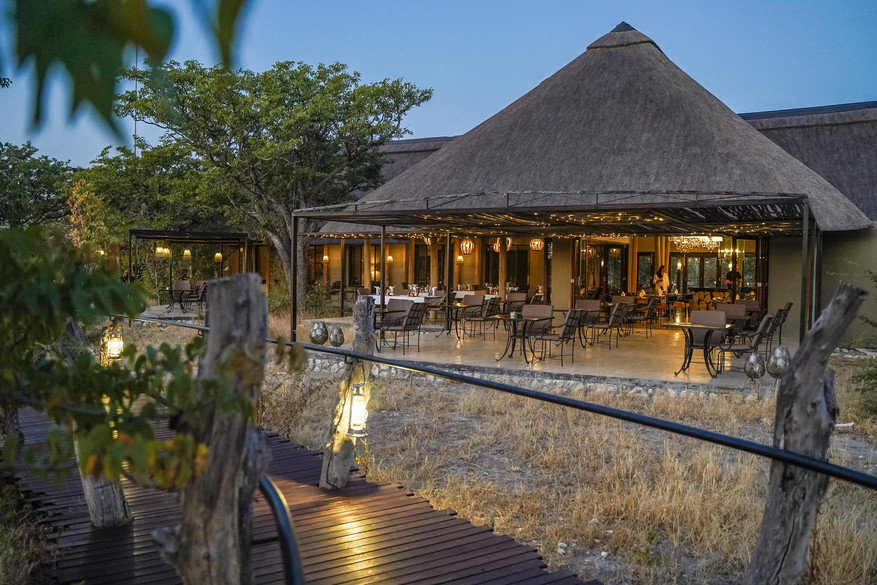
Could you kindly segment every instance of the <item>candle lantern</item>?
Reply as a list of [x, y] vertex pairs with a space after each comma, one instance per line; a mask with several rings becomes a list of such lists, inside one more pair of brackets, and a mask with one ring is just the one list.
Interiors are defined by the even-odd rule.
[[363, 438], [367, 436], [366, 427], [366, 423], [368, 416], [366, 397], [364, 393], [364, 384], [354, 384], [351, 390], [351, 400], [349, 414], [349, 420], [347, 436], [355, 438]]
[[118, 361], [121, 357], [124, 345], [121, 326], [121, 322], [117, 321], [112, 325], [104, 329], [101, 339], [100, 357], [101, 365], [108, 366], [112, 363]]

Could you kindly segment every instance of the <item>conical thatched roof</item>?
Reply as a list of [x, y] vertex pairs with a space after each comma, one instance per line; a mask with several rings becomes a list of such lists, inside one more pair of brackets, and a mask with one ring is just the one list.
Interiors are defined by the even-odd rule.
[[737, 206], [785, 197], [805, 196], [821, 230], [846, 230], [870, 227], [871, 222], [858, 208], [828, 182], [758, 132], [670, 61], [651, 39], [624, 23], [589, 46], [587, 51], [511, 105], [361, 199], [374, 204], [369, 209], [419, 210], [440, 208], [444, 212], [508, 207], [511, 193], [518, 209], [532, 199], [534, 207], [585, 207], [599, 203], [605, 208], [608, 193], [614, 205], [643, 208], [711, 201], [722, 200]]

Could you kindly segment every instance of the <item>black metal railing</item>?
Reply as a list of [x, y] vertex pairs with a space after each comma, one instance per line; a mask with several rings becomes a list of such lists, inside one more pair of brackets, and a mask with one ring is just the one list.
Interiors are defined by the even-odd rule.
[[[700, 440], [806, 469], [877, 491], [877, 477], [852, 469], [778, 448], [735, 437], [628, 411], [579, 400], [481, 379], [432, 367], [336, 348], [300, 343], [306, 350], [341, 356], [347, 361], [354, 360], [368, 361], [391, 367], [482, 387], [629, 422]], [[137, 318], [136, 320], [160, 323], [208, 332], [210, 327], [150, 318]], [[281, 544], [284, 548], [284, 560], [298, 558], [293, 535], [287, 544], [281, 535]], [[290, 571], [296, 568], [287, 567], [287, 583], [304, 583], [294, 580]], [[282, 508], [287, 516], [291, 532], [292, 522], [284, 499]], [[281, 521], [279, 511], [271, 504], [280, 527]], [[301, 573], [300, 561], [291, 561]], [[266, 342], [277, 343], [276, 339], [268, 338]], [[290, 346], [295, 343], [287, 341]]]
[[260, 491], [267, 500], [275, 518], [284, 568], [286, 585], [305, 585], [298, 543], [295, 536], [294, 525], [286, 499], [274, 482], [267, 475], [263, 475], [260, 480], [259, 487]]

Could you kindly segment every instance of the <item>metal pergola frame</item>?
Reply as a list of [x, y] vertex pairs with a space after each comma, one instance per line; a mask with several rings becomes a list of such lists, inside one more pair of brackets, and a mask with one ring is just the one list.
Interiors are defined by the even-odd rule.
[[[293, 212], [293, 239], [298, 240], [300, 218], [380, 227], [381, 244], [381, 291], [386, 289], [385, 244], [388, 230], [395, 236], [445, 235], [448, 250], [452, 235], [487, 236], [538, 236], [542, 237], [601, 236], [642, 237], [693, 234], [713, 234], [729, 236], [760, 236], [785, 235], [802, 236], [801, 338], [818, 315], [819, 292], [814, 285], [821, 271], [821, 234], [811, 216], [807, 197], [801, 194], [757, 193], [719, 193], [651, 191], [645, 192], [587, 192], [567, 193], [522, 191], [503, 193], [470, 193], [401, 201], [379, 200], [300, 209]], [[446, 289], [451, 291], [453, 270], [451, 254], [445, 253]], [[352, 232], [334, 235], [342, 240], [352, 237], [368, 237], [372, 232]], [[291, 318], [291, 338], [295, 339], [297, 312], [293, 302]], [[734, 252], [732, 269], [736, 270], [737, 260]], [[329, 236], [324, 231], [309, 235]], [[294, 279], [298, 269], [295, 264], [292, 271]], [[385, 301], [381, 294], [381, 309]]]

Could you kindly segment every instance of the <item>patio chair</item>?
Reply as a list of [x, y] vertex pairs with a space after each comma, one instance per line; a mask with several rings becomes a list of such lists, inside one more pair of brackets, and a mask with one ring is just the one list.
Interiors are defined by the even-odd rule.
[[614, 305], [619, 303], [630, 304], [632, 301], [631, 297], [624, 295], [613, 295], [612, 298], [611, 303]]
[[[487, 324], [492, 324], [495, 326], [496, 321], [490, 321], [488, 317], [499, 313], [499, 297], [492, 298], [483, 300], [480, 311], [469, 312], [468, 308], [462, 311], [463, 315], [464, 325], [463, 330], [466, 331], [465, 327], [466, 323], [470, 324], [470, 336], [474, 336], [475, 325], [479, 323], [481, 331], [483, 337], [486, 337], [486, 329]], [[495, 327], [494, 328], [494, 337], [495, 335]]]
[[[542, 293], [536, 293], [529, 299], [529, 304], [533, 305], [534, 304], [542, 304], [544, 301], [544, 294]], [[522, 293], [526, 295], [528, 293]]]
[[408, 301], [411, 306], [401, 320], [395, 320], [396, 324], [392, 324], [386, 327], [384, 331], [394, 333], [394, 340], [393, 349], [395, 350], [397, 346], [397, 342], [400, 332], [402, 335], [402, 345], [403, 355], [405, 355], [406, 347], [410, 347], [410, 333], [417, 331], [417, 350], [420, 351], [420, 347], [419, 343], [422, 324], [423, 319], [426, 314], [427, 306], [423, 303]]
[[357, 294], [360, 296], [367, 296], [373, 294], [373, 289], [369, 289], [364, 287], [359, 287], [357, 290]]
[[172, 289], [170, 292], [172, 299], [171, 304], [179, 304], [182, 311], [185, 312], [185, 308], [183, 304], [183, 296], [191, 292], [191, 285], [190, 281], [184, 280], [178, 280], [173, 283]]
[[778, 344], [782, 346], [782, 328], [788, 316], [793, 303], [789, 302], [790, 303], [786, 303], [783, 309], [783, 313], [780, 321], [777, 327], [778, 329], [778, 333], [779, 337]]
[[718, 303], [716, 306], [716, 310], [725, 312], [728, 322], [733, 322], [734, 327], [732, 331], [736, 334], [744, 332], [748, 323], [749, 319], [746, 312], [746, 307], [741, 303], [728, 304], [726, 303]]
[[[608, 343], [611, 351], [611, 343], [612, 331], [616, 331], [616, 347], [618, 347], [618, 338], [621, 334], [621, 324], [620, 320], [623, 311], [624, 303], [619, 303], [614, 305], [612, 310], [608, 318], [604, 323], [597, 320], [593, 320], [585, 325], [586, 331], [590, 333], [591, 339], [588, 343], [593, 346], [597, 343]], [[599, 342], [597, 337], [608, 333], [608, 341]]]
[[542, 343], [542, 356], [540, 359], [545, 360], [545, 355], [546, 345], [548, 346], [549, 354], [549, 359], [553, 357], [551, 350], [551, 342], [560, 347], [560, 354], [561, 366], [563, 366], [564, 348], [568, 343], [573, 342], [570, 355], [573, 364], [574, 361], [575, 336], [582, 318], [587, 311], [572, 309], [567, 312], [563, 323], [558, 326], [550, 326], [533, 335], [533, 340], [538, 341]]
[[773, 343], [773, 339], [782, 320], [784, 312], [784, 308], [778, 309], [765, 334], [766, 347], [765, 348], [765, 357], [768, 358]]
[[379, 334], [376, 340], [376, 349], [380, 352], [381, 344], [388, 345], [385, 334], [392, 327], [398, 327], [402, 326], [412, 306], [423, 304], [404, 299], [390, 299], [386, 305], [386, 311], [382, 314], [376, 310], [375, 317], [376, 322], [375, 329]]
[[736, 336], [736, 338], [729, 337], [724, 343], [717, 345], [722, 356], [721, 363], [723, 367], [725, 355], [729, 352], [739, 357], [746, 353], [757, 351], [760, 344], [763, 340], [768, 329], [775, 316], [768, 314], [763, 317], [756, 331], [749, 335], [744, 334]]
[[341, 281], [335, 281], [331, 284], [329, 292], [330, 298], [336, 295], [340, 297], [341, 291]]
[[466, 335], [466, 323], [473, 322], [471, 333], [467, 333], [471, 336], [474, 336], [474, 323], [472, 319], [482, 316], [484, 305], [484, 295], [464, 295], [461, 303], [466, 306], [462, 309], [458, 309], [456, 317], [463, 322], [463, 331]]
[[722, 363], [717, 367], [711, 358], [714, 351], [718, 350], [721, 343], [726, 337], [727, 313], [723, 311], [713, 310], [696, 310], [691, 312], [690, 322], [694, 325], [704, 325], [713, 326], [717, 329], [691, 329], [688, 351], [701, 350], [704, 354], [707, 370], [713, 378], [722, 368]]
[[506, 298], [503, 312], [507, 314], [513, 312], [520, 312], [526, 303], [526, 293], [521, 293], [517, 292], [515, 293], [509, 293]]
[[655, 313], [659, 298], [657, 297], [650, 297], [645, 307], [632, 307], [632, 314], [627, 318], [631, 324], [631, 333], [632, 331], [632, 327], [637, 323], [642, 323], [647, 339], [652, 333], [652, 324], [654, 320]]
[[448, 304], [448, 296], [445, 290], [436, 290], [435, 296], [427, 297], [424, 302], [427, 306], [427, 310], [433, 323], [435, 323], [436, 314], [440, 312], [443, 313], [447, 310], [442, 305]]
[[206, 279], [205, 280], [197, 281], [195, 289], [183, 294], [181, 297], [181, 305], [184, 312], [188, 312], [191, 304], [197, 302], [199, 307], [199, 314], [203, 313], [203, 304], [206, 300], [207, 296], [206, 291], [207, 283]]

